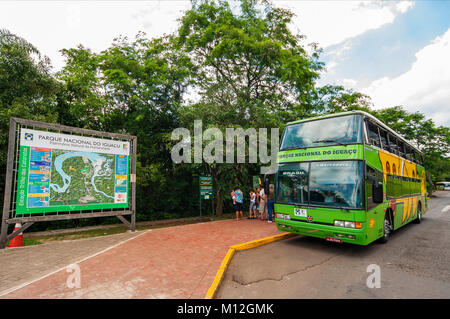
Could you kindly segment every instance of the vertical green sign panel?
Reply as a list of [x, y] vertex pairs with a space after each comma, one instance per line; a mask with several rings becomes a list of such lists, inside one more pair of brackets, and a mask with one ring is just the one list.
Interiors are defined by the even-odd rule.
[[199, 176], [199, 189], [200, 199], [210, 199], [214, 198], [213, 183], [213, 181], [212, 176]]

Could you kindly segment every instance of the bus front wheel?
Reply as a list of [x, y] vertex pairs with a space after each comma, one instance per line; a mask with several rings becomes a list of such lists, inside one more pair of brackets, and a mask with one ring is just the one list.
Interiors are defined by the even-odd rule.
[[391, 220], [389, 212], [388, 211], [385, 215], [384, 224], [384, 231], [383, 235], [380, 239], [381, 244], [382, 243], [387, 243], [391, 235], [393, 229]]

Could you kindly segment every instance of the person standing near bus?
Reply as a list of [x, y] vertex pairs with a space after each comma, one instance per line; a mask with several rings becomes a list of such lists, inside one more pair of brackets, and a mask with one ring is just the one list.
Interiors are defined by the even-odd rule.
[[242, 219], [243, 217], [243, 213], [242, 209], [243, 203], [243, 194], [239, 187], [236, 187], [234, 194], [235, 203], [236, 217], [237, 222], [239, 219], [239, 213]]
[[249, 193], [250, 197], [249, 215], [249, 219], [256, 219], [256, 195], [252, 188]]
[[271, 184], [269, 186], [269, 193], [267, 197], [267, 204], [268, 218], [268, 222], [271, 223], [272, 223], [274, 210], [274, 186], [275, 185]]
[[265, 195], [264, 189], [265, 188], [261, 187], [259, 193], [259, 207], [260, 219], [263, 220], [268, 217], [264, 215], [267, 214], [266, 197], [267, 199], [266, 193]]
[[232, 190], [230, 195], [233, 203], [233, 209], [235, 205], [235, 193], [234, 189]]

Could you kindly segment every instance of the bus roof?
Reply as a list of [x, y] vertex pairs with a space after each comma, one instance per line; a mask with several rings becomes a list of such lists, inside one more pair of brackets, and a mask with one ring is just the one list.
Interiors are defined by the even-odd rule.
[[356, 111], [351, 111], [335, 113], [317, 116], [311, 118], [298, 120], [292, 122], [288, 122], [287, 125], [291, 125], [305, 122], [324, 119], [329, 118], [337, 117], [346, 115], [359, 114], [363, 115], [369, 118], [401, 140], [406, 143], [416, 151], [423, 155], [423, 153], [414, 146], [412, 142], [408, 140], [399, 134], [391, 128], [369, 113], [358, 110], [354, 110]]

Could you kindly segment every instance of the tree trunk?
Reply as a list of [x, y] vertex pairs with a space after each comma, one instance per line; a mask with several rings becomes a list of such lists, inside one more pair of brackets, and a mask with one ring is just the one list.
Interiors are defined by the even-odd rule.
[[221, 190], [217, 190], [216, 195], [217, 200], [216, 207], [216, 215], [217, 217], [221, 217], [223, 213], [223, 191]]

